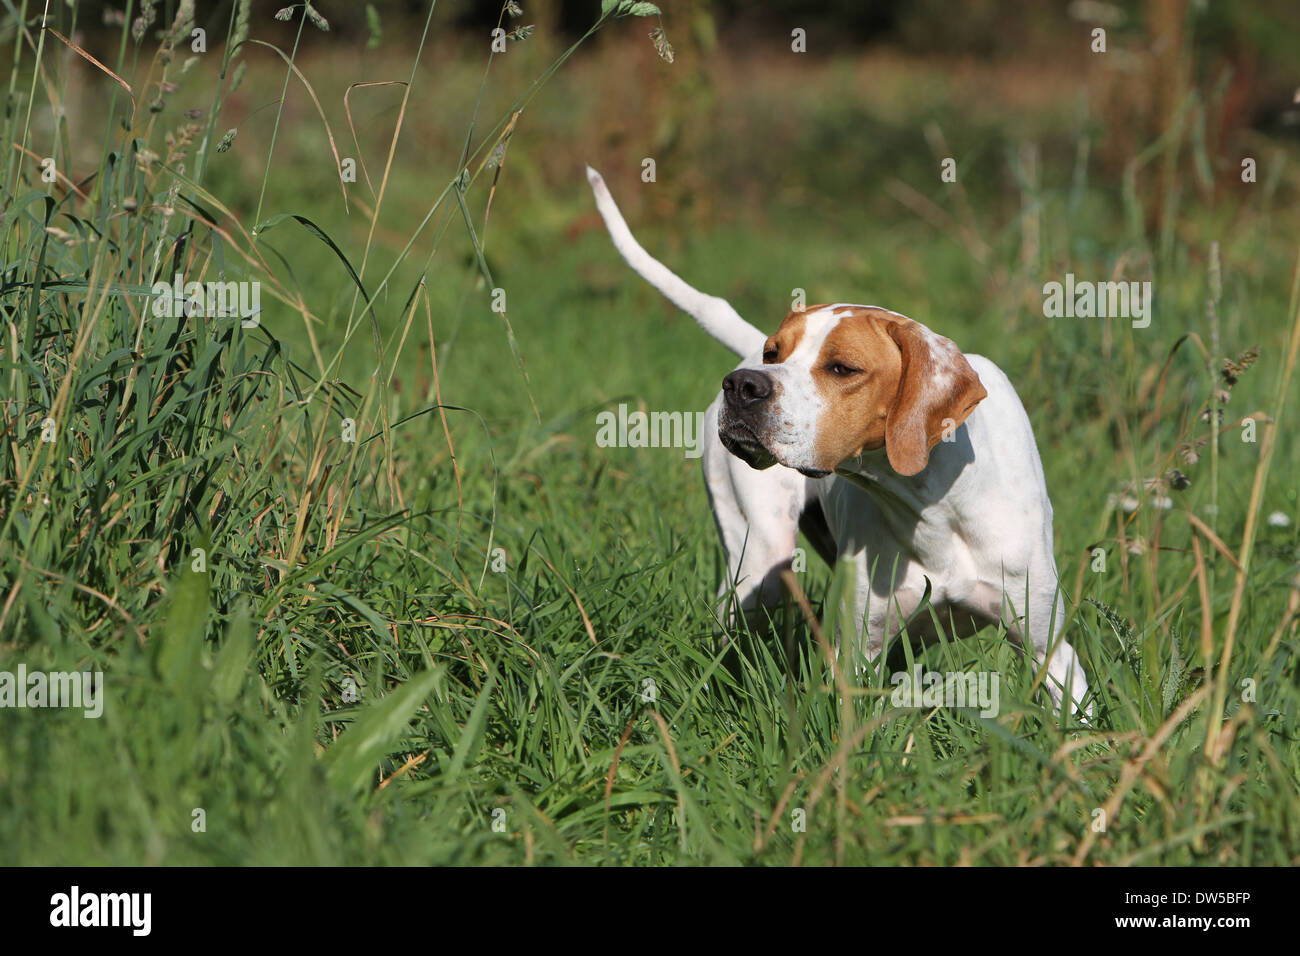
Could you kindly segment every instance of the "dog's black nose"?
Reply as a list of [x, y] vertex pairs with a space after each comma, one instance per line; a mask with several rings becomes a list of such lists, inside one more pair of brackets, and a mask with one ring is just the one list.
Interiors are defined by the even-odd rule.
[[737, 408], [743, 408], [766, 401], [772, 395], [772, 382], [769, 375], [757, 369], [739, 369], [730, 374], [723, 380], [723, 391], [728, 404]]

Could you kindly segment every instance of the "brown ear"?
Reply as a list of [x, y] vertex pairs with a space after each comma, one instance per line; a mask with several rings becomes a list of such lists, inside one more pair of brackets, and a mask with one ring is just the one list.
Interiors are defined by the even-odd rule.
[[897, 394], [886, 415], [885, 442], [887, 457], [894, 470], [905, 477], [915, 475], [926, 467], [930, 450], [943, 438], [946, 419], [951, 429], [960, 425], [988, 393], [962, 353], [951, 340], [937, 335], [915, 321], [890, 323], [887, 331], [901, 351], [902, 366]]

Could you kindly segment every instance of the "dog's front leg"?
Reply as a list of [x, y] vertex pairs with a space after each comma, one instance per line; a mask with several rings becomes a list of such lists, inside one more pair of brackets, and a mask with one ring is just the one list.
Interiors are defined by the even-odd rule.
[[800, 516], [806, 504], [808, 479], [797, 472], [778, 465], [758, 471], [728, 452], [718, 437], [719, 398], [705, 413], [702, 464], [710, 501], [727, 559], [726, 577], [719, 590], [719, 616], [724, 623], [734, 623], [737, 609], [757, 625], [763, 611], [777, 607], [785, 597], [780, 572], [790, 567], [797, 545]]

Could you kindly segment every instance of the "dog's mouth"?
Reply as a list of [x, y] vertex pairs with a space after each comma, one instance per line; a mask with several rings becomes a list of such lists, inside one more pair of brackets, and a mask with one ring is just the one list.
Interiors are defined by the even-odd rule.
[[741, 421], [731, 420], [719, 426], [719, 437], [726, 449], [732, 454], [757, 470], [763, 470], [776, 464], [777, 460], [766, 448], [749, 425]]
[[[756, 470], [763, 470], [782, 462], [768, 450], [751, 426], [743, 421], [735, 419], [721, 421], [718, 434], [725, 448], [732, 454]], [[809, 478], [823, 478], [831, 473], [827, 470], [804, 465], [790, 465], [797, 471]]]

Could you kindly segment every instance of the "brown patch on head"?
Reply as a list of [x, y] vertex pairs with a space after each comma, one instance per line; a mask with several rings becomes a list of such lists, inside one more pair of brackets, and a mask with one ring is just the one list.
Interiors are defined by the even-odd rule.
[[[987, 393], [978, 377], [954, 343], [910, 319], [878, 308], [848, 307], [825, 339], [813, 369], [814, 380], [825, 406], [817, 424], [816, 455], [819, 469], [832, 470], [843, 461], [884, 445], [891, 467], [901, 475], [912, 476], [926, 467], [930, 450], [949, 432], [961, 424]], [[781, 348], [782, 358], [790, 353]]]
[[887, 414], [897, 392], [902, 365], [898, 350], [886, 330], [894, 319], [881, 310], [854, 307], [846, 310], [822, 344], [812, 374], [824, 407], [817, 424], [817, 459], [820, 467], [831, 471], [842, 461], [885, 444]]
[[770, 336], [764, 346], [763, 364], [773, 364], [783, 362], [798, 347], [806, 328], [806, 315], [812, 310], [806, 309], [801, 311], [791, 311], [782, 321], [776, 332]]

